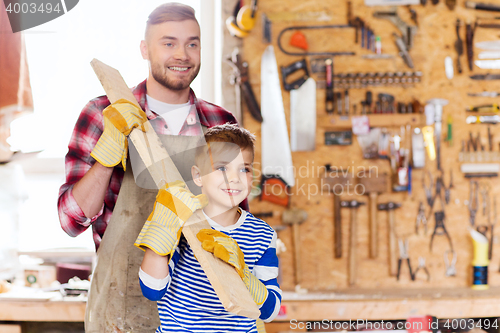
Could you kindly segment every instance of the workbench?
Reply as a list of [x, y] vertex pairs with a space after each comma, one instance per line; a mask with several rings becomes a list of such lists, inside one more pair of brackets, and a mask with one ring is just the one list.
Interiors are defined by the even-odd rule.
[[[467, 318], [500, 317], [500, 287], [494, 287], [484, 291], [475, 291], [468, 288], [451, 288], [392, 290], [370, 290], [356, 289], [333, 292], [296, 293], [284, 291], [282, 305], [284, 311], [274, 322], [288, 322], [293, 319], [300, 321], [320, 321], [324, 319], [338, 321], [362, 319], [369, 320], [397, 320], [405, 319], [411, 316], [428, 314], [440, 318]], [[0, 321], [24, 322], [29, 321], [52, 322], [83, 322], [85, 313], [86, 301], [47, 301], [43, 302], [13, 301], [0, 301]]]

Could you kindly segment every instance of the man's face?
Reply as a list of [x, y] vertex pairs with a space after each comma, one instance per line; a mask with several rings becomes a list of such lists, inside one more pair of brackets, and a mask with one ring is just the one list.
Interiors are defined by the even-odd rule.
[[186, 20], [182, 21], [172, 21], [150, 26], [146, 39], [141, 44], [141, 51], [143, 58], [149, 60], [151, 73], [154, 79], [163, 86], [172, 90], [183, 90], [188, 88], [200, 70], [200, 29], [198, 23], [193, 20]]
[[224, 156], [213, 156], [213, 171], [201, 176], [202, 193], [206, 195], [211, 206], [221, 213], [239, 205], [249, 194], [251, 189], [253, 174], [253, 155], [252, 151], [248, 149], [244, 149], [236, 156], [233, 154], [222, 154], [227, 156], [231, 155], [232, 161], [226, 161]]

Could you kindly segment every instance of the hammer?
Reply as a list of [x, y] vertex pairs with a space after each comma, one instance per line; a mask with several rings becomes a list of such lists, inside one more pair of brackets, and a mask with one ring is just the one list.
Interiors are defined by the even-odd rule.
[[378, 227], [377, 220], [377, 201], [378, 193], [386, 192], [388, 184], [387, 174], [376, 175], [371, 172], [362, 172], [364, 173], [358, 174], [357, 183], [363, 185], [363, 192], [369, 196], [368, 202], [369, 206], [370, 245], [369, 252], [370, 258], [376, 258], [378, 255], [378, 235], [377, 231]]
[[325, 184], [333, 195], [334, 239], [334, 254], [335, 258], [342, 258], [342, 243], [341, 222], [340, 207], [341, 209], [340, 201], [341, 203], [340, 195], [347, 191], [351, 187], [353, 186], [352, 177], [350, 173], [344, 173], [332, 168], [330, 164], [326, 164], [325, 167], [325, 175], [322, 180], [322, 190]]
[[389, 247], [388, 251], [389, 263], [389, 272], [390, 276], [397, 276], [397, 268], [398, 264], [396, 255], [397, 245], [397, 240], [395, 230], [395, 219], [394, 210], [401, 207], [400, 203], [389, 202], [387, 203], [382, 203], [377, 206], [378, 210], [388, 210], [388, 231]]
[[299, 228], [299, 224], [303, 222], [307, 219], [307, 212], [304, 210], [295, 208], [293, 209], [285, 210], [282, 215], [282, 221], [284, 224], [288, 224], [292, 225], [292, 232], [294, 253], [295, 275], [295, 283], [297, 286], [300, 282], [300, 269], [301, 265], [300, 260], [300, 251]]
[[341, 208], [351, 208], [350, 234], [349, 253], [348, 267], [349, 285], [354, 285], [356, 278], [356, 256], [357, 234], [356, 211], [359, 206], [364, 205], [364, 203], [356, 200], [350, 201], [341, 201]]

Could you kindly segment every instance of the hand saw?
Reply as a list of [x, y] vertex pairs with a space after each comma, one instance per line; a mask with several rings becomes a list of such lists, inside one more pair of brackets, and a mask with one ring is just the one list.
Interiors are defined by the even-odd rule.
[[[185, 223], [182, 232], [207, 276], [221, 302], [226, 310], [234, 314], [256, 319], [260, 317], [260, 312], [248, 290], [234, 268], [213, 256], [213, 254], [204, 250], [196, 236], [199, 230], [211, 228], [203, 216], [201, 210], [197, 210]], [[144, 123], [145, 133], [136, 128], [130, 133], [129, 137], [158, 187], [161, 188], [165, 183], [183, 179], [162, 143], [149, 122]], [[95, 59], [91, 63], [111, 103], [123, 98], [140, 107], [132, 93], [117, 70]], [[161, 168], [156, 166], [161, 163]]]
[[[273, 46], [269, 45], [265, 50], [262, 56], [261, 63], [261, 109], [263, 120], [261, 127], [262, 145], [262, 169], [263, 179], [261, 191], [261, 199], [273, 202], [281, 205], [288, 206], [288, 189], [295, 184], [293, 165], [283, 102], [281, 92], [281, 87], [276, 59]], [[281, 180], [280, 190], [276, 189], [274, 185], [271, 190], [266, 185], [272, 178], [275, 182]]]

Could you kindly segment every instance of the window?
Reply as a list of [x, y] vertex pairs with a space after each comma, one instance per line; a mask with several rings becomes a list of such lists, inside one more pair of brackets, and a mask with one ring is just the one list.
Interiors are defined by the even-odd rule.
[[[94, 57], [119, 70], [129, 86], [133, 86], [146, 79], [148, 71], [147, 62], [142, 59], [139, 48], [148, 15], [156, 6], [169, 1], [163, 0], [150, 0], [146, 1], [132, 0], [125, 1], [113, 0], [80, 0], [76, 7], [64, 15], [52, 21], [24, 32], [32, 87], [35, 113], [13, 121], [11, 143], [13, 147], [27, 151], [43, 150], [34, 162], [30, 160], [24, 162], [27, 187], [29, 198], [24, 202], [20, 218], [20, 249], [24, 251], [54, 247], [81, 246], [94, 248], [90, 229], [75, 239], [71, 238], [61, 230], [56, 210], [57, 190], [64, 181], [64, 157], [73, 128], [82, 108], [92, 98], [103, 95], [104, 91], [89, 63]], [[210, 101], [218, 102], [211, 91], [203, 91], [201, 81], [211, 79], [212, 84], [203, 83], [203, 86], [214, 87], [214, 54], [218, 48], [213, 45], [220, 38], [214, 38], [214, 14], [218, 0], [175, 0], [192, 6], [202, 27], [202, 71], [192, 85], [197, 95]], [[44, 170], [37, 168], [41, 164], [46, 165]], [[211, 59], [207, 64], [204, 59]]]

